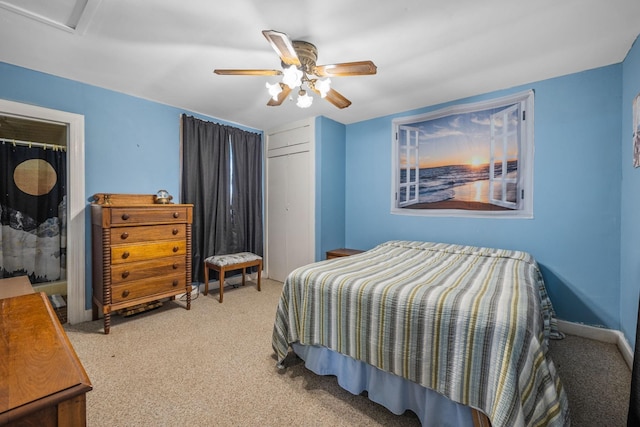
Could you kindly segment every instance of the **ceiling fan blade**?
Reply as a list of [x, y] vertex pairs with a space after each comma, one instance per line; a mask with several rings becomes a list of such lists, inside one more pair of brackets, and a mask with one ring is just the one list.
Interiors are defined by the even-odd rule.
[[[351, 105], [351, 101], [335, 90], [334, 89], [330, 89], [324, 99], [328, 101], [338, 108], [342, 109], [347, 107]], [[317, 90], [312, 84], [311, 88], [316, 94], [321, 95], [319, 90]]]
[[272, 97], [267, 104], [269, 106], [277, 106], [281, 105], [288, 96], [291, 91], [291, 90], [288, 85], [282, 84], [284, 83], [279, 83], [282, 90], [278, 95], [278, 99], [274, 101]]
[[298, 68], [301, 64], [296, 52], [290, 39], [287, 34], [271, 30], [263, 30], [262, 32], [273, 48], [279, 56], [282, 62], [289, 66], [294, 65]]
[[264, 76], [281, 75], [282, 71], [278, 70], [260, 69], [216, 69], [212, 72], [219, 75], [241, 75], [260, 76]]
[[334, 89], [330, 89], [325, 98], [328, 101], [337, 107], [341, 109], [345, 108], [351, 105], [351, 101], [335, 90]]
[[342, 63], [316, 66], [314, 70], [314, 74], [319, 77], [331, 77], [367, 75], [371, 75], [376, 74], [377, 68], [372, 61], [360, 61], [356, 62]]

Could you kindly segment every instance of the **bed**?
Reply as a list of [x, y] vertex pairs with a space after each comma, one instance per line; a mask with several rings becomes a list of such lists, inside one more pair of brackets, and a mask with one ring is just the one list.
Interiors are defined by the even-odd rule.
[[367, 389], [369, 397], [398, 414], [409, 408], [417, 414], [423, 425], [462, 425], [468, 423], [452, 421], [456, 417], [467, 420], [480, 414], [485, 414], [492, 426], [566, 426], [570, 424], [567, 397], [552, 361], [548, 356], [548, 339], [563, 337], [557, 328], [555, 314], [536, 261], [525, 252], [428, 242], [389, 241], [361, 254], [318, 262], [294, 270], [286, 279], [276, 313], [272, 341], [280, 369], [292, 348], [315, 373], [336, 375], [341, 386], [356, 394]]

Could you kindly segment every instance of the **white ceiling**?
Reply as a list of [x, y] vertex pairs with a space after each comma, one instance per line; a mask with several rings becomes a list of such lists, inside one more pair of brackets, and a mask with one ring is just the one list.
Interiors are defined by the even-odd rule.
[[[265, 129], [311, 116], [323, 115], [346, 124], [621, 62], [640, 33], [640, 0], [481, 0], [315, 0], [226, 0], [54, 0], [26, 0], [0, 0], [0, 61], [118, 91], [257, 129]], [[221, 76], [211, 73], [216, 68], [280, 68], [280, 60], [260, 31], [270, 29], [287, 33], [291, 38], [309, 41], [318, 47], [318, 64], [371, 60], [379, 67], [377, 75], [334, 78], [332, 86], [354, 103], [342, 111], [318, 97], [306, 111], [287, 100], [280, 107], [268, 107], [265, 81], [276, 82], [276, 77]]]

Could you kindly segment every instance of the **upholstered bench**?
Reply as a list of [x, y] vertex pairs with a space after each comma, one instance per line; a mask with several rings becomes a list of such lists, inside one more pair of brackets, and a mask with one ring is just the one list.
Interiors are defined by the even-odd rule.
[[216, 255], [209, 257], [204, 260], [204, 278], [205, 286], [204, 295], [208, 295], [209, 281], [209, 268], [218, 272], [220, 285], [219, 302], [223, 303], [223, 293], [225, 272], [242, 269], [242, 285], [245, 286], [245, 276], [246, 268], [253, 267], [257, 267], [257, 290], [260, 291], [261, 281], [262, 261], [262, 257], [250, 252], [239, 253], [220, 255]]

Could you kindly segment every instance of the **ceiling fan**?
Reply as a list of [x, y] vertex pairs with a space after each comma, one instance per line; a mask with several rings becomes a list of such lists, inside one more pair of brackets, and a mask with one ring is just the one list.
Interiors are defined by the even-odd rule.
[[345, 108], [352, 104], [349, 100], [330, 86], [330, 77], [369, 75], [376, 74], [377, 68], [372, 61], [363, 61], [321, 65], [316, 65], [317, 57], [317, 48], [309, 42], [296, 40], [291, 40], [287, 34], [272, 30], [263, 30], [263, 34], [281, 59], [283, 70], [263, 69], [215, 69], [214, 73], [221, 75], [283, 76], [282, 82], [275, 84], [265, 83], [272, 97], [266, 105], [273, 106], [281, 105], [295, 87], [299, 87], [297, 105], [302, 108], [310, 107], [312, 99], [301, 86], [305, 85], [309, 89], [339, 108]]

